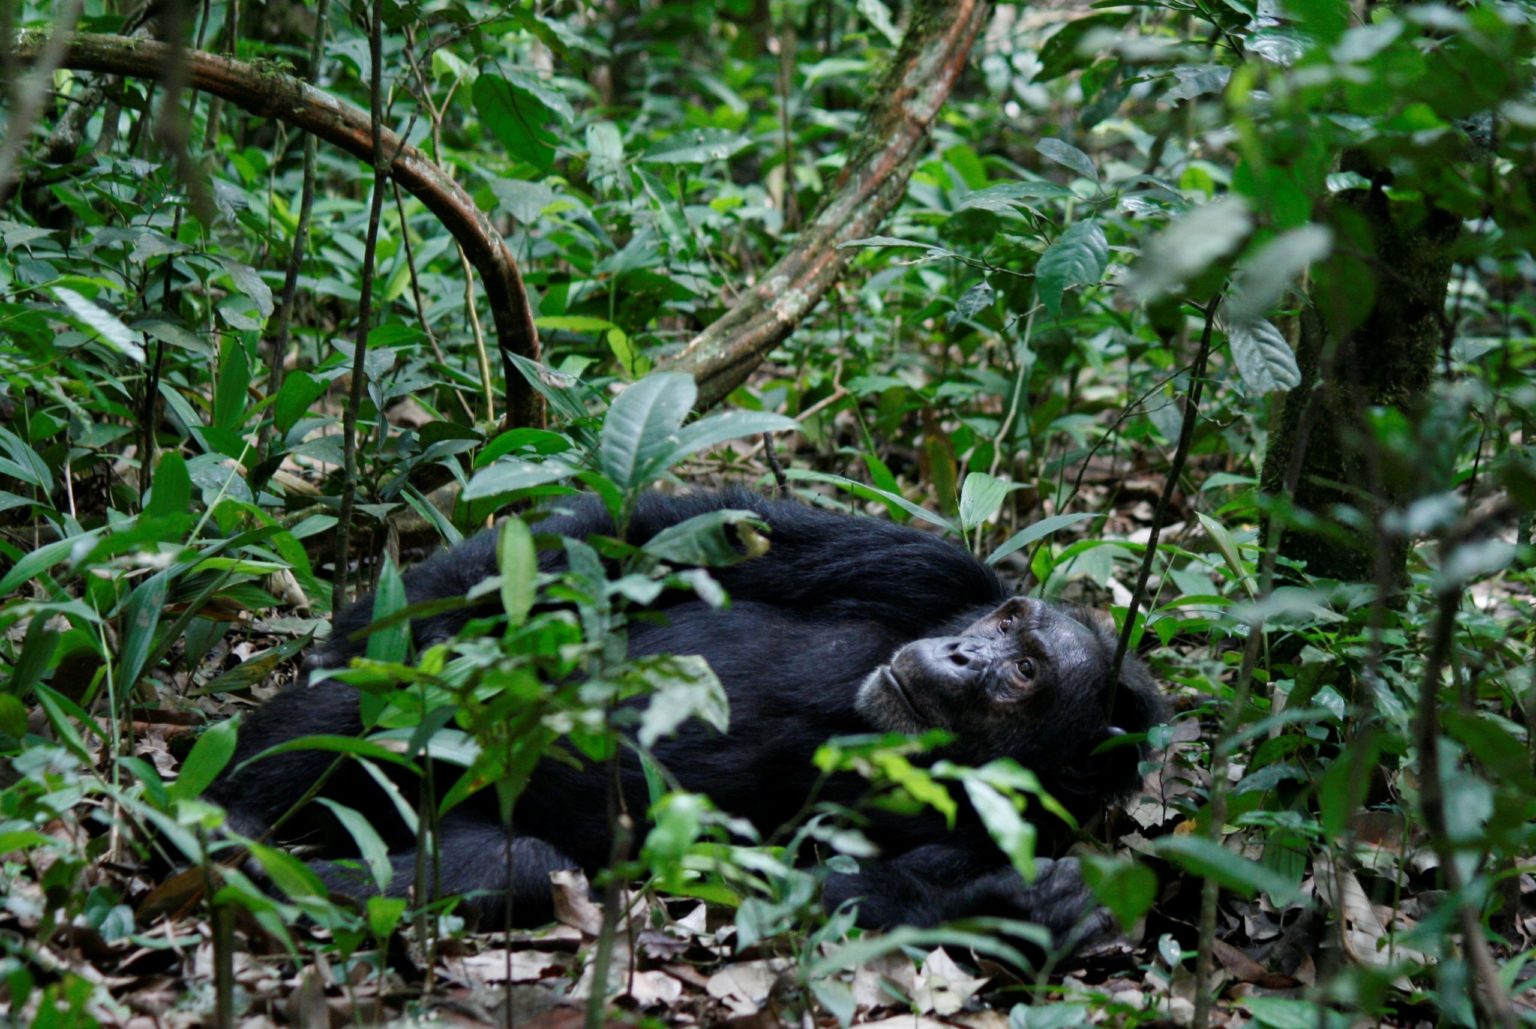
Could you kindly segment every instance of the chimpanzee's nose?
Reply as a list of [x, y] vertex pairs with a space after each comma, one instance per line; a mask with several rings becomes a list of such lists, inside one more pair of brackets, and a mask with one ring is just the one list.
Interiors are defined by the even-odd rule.
[[967, 668], [984, 660], [983, 647], [979, 641], [962, 637], [956, 637], [942, 641], [939, 645], [939, 658], [958, 668]]

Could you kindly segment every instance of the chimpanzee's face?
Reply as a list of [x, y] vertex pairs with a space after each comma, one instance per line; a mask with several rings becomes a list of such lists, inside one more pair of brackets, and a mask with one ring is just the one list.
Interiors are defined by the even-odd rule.
[[[921, 639], [899, 649], [888, 663], [873, 671], [859, 689], [856, 702], [859, 712], [878, 729], [910, 734], [937, 727], [953, 732], [959, 753], [976, 760], [1010, 756], [1027, 765], [1037, 764], [1044, 753], [1069, 760], [1116, 730], [1143, 731], [1148, 724], [1111, 725], [1111, 712], [1144, 722], [1135, 712], [1138, 705], [1122, 703], [1108, 678], [1115, 645], [1111, 624], [1103, 614], [1016, 597], [1004, 603], [956, 636]], [[1122, 679], [1121, 692], [1137, 689]]]

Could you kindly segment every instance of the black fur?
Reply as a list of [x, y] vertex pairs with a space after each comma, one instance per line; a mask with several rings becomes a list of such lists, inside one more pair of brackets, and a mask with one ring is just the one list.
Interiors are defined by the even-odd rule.
[[[1140, 747], [1123, 747], [1089, 757], [1115, 731], [1142, 732], [1164, 718], [1164, 702], [1141, 663], [1130, 658], [1117, 687], [1106, 680], [1115, 640], [1098, 614], [1008, 597], [993, 572], [956, 545], [917, 530], [730, 491], [682, 497], [646, 495], [632, 519], [629, 537], [636, 543], [697, 514], [725, 508], [750, 509], [768, 523], [769, 553], [713, 572], [732, 598], [725, 610], [669, 595], [661, 619], [631, 623], [629, 654], [702, 654], [725, 685], [731, 704], [729, 736], [694, 721], [658, 743], [654, 752], [679, 782], [770, 833], [800, 812], [818, 777], [810, 757], [829, 737], [945, 726], [957, 737], [943, 755], [973, 765], [1007, 755], [1034, 771], [1058, 799], [1083, 818], [1135, 785]], [[1063, 934], [1092, 909], [1073, 860], [1043, 861], [1040, 881], [1026, 887], [968, 810], [951, 829], [936, 815], [873, 815], [868, 830], [884, 854], [855, 874], [829, 877], [826, 903], [858, 902], [861, 925], [928, 924], [976, 914], [1026, 918]], [[444, 891], [476, 895], [469, 903], [498, 925], [509, 901], [517, 924], [538, 924], [551, 916], [548, 872], [561, 866], [600, 870], [611, 851], [603, 769], [545, 760], [514, 811], [512, 867], [506, 862], [506, 832], [490, 803], [462, 805], [441, 826], [440, 876]], [[219, 780], [210, 793], [229, 809], [233, 829], [259, 836], [333, 763], [331, 754], [301, 750], [260, 761]], [[329, 682], [285, 690], [247, 720], [231, 768], [278, 742], [311, 733], [357, 734], [363, 730], [354, 689]], [[485, 533], [422, 563], [404, 576], [410, 602], [459, 595], [495, 571], [495, 534]], [[410, 888], [415, 866], [410, 839], [371, 780], [345, 762], [325, 792], [366, 811], [394, 849], [392, 895]], [[372, 599], [366, 598], [338, 616], [330, 641], [311, 659], [318, 667], [340, 668], [367, 645], [349, 637], [371, 619]], [[590, 496], [534, 529], [580, 538], [613, 532], [606, 511]], [[412, 624], [418, 646], [450, 638], [477, 612], [461, 610]], [[620, 772], [629, 811], [644, 811], [647, 791], [637, 762], [626, 759]], [[330, 886], [356, 890], [356, 873], [322, 860], [314, 865]], [[818, 796], [851, 804], [863, 784], [834, 777]], [[284, 838], [301, 838], [324, 828], [324, 812], [284, 825]]]

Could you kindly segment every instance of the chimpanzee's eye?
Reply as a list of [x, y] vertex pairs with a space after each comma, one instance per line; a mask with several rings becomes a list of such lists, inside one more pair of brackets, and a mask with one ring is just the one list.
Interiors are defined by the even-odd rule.
[[1036, 673], [1036, 665], [1033, 659], [1027, 657], [1017, 661], [1017, 667], [1020, 673], [1027, 679], [1034, 680]]
[[1006, 632], [1013, 626], [1015, 619], [1012, 614], [1005, 614], [999, 617], [998, 626], [999, 631]]

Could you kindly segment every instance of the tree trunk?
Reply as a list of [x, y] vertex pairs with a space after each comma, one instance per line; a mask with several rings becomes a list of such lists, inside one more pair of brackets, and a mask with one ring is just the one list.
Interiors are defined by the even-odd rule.
[[[1383, 470], [1365, 419], [1370, 407], [1391, 407], [1413, 416], [1425, 396], [1446, 337], [1444, 309], [1459, 218], [1431, 206], [1388, 199], [1380, 177], [1370, 187], [1341, 194], [1329, 216], [1335, 232], [1335, 258], [1317, 272], [1309, 303], [1302, 316], [1298, 356], [1303, 384], [1288, 395], [1263, 465], [1261, 487], [1269, 496], [1289, 498], [1294, 507], [1322, 519], [1316, 526], [1288, 528], [1281, 542], [1281, 556], [1304, 563], [1309, 575], [1342, 580], [1395, 582], [1401, 580], [1406, 560], [1406, 541], [1394, 541], [1379, 550], [1374, 529], [1382, 512], [1410, 494], [1414, 484]], [[1354, 509], [1357, 518], [1338, 519], [1341, 507]]]

